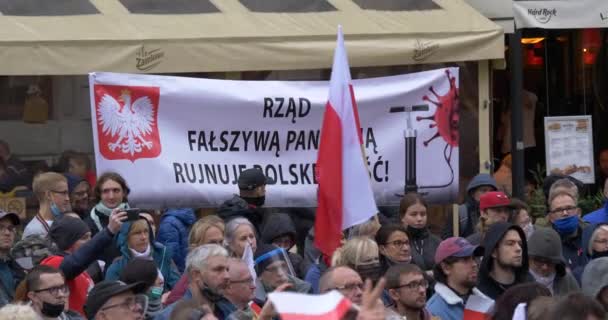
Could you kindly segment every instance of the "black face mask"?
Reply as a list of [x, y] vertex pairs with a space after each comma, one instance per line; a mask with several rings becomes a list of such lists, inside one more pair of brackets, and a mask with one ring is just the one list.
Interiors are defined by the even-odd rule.
[[379, 280], [382, 275], [382, 268], [380, 264], [381, 263], [373, 263], [371, 264], [363, 265], [359, 265], [355, 267], [355, 270], [360, 276], [364, 281], [369, 278], [370, 279], [375, 283]]
[[608, 257], [608, 251], [601, 252], [593, 251], [592, 258], [593, 259], [605, 257]]
[[260, 196], [262, 197], [242, 197], [248, 204], [253, 205], [257, 207], [260, 207], [264, 205], [265, 201], [265, 196]]
[[409, 225], [408, 224], [407, 229], [408, 234], [412, 236], [412, 238], [424, 238], [426, 235], [427, 230], [426, 227], [420, 228], [416, 228]]
[[63, 312], [65, 307], [65, 304], [54, 304], [48, 303], [43, 301], [42, 310], [41, 308], [41, 313], [47, 317], [55, 318], [60, 316]]

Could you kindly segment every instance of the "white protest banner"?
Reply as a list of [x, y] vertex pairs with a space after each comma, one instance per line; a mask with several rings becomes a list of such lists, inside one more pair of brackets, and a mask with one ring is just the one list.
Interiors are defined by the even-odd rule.
[[[140, 207], [169, 206], [215, 207], [239, 191], [236, 184], [239, 173], [246, 168], [259, 167], [277, 183], [267, 186], [266, 206], [282, 207], [295, 206], [316, 206], [316, 189], [314, 172], [323, 114], [328, 95], [328, 82], [260, 81], [230, 81], [161, 76], [106, 73], [91, 73], [90, 77], [92, 122], [97, 172], [115, 171], [125, 177], [132, 191], [129, 197], [131, 203]], [[458, 68], [450, 68], [397, 76], [356, 80], [353, 85], [358, 105], [363, 138], [374, 194], [379, 205], [398, 205], [407, 177], [408, 190], [418, 189], [431, 202], [451, 202], [458, 194]]]

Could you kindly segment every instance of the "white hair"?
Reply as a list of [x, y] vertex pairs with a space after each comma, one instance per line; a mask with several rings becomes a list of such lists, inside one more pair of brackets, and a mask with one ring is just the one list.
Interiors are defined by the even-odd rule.
[[232, 243], [235, 239], [236, 235], [236, 231], [240, 226], [244, 225], [248, 225], [253, 231], [255, 234], [255, 228], [251, 222], [247, 219], [242, 217], [238, 217], [231, 220], [229, 220], [225, 227], [225, 244], [228, 245]]
[[187, 256], [186, 261], [186, 271], [196, 270], [200, 270], [206, 267], [208, 259], [215, 256], [228, 257], [228, 253], [226, 249], [219, 245], [215, 244], [206, 244], [195, 248], [190, 251]]
[[35, 311], [30, 305], [22, 304], [8, 304], [1, 308], [0, 309], [0, 319], [7, 320], [37, 320], [41, 319]]

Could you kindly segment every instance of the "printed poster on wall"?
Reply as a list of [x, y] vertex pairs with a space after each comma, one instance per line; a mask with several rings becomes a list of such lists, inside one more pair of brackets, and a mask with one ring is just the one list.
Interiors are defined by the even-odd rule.
[[[89, 75], [93, 136], [98, 174], [108, 171], [116, 171], [125, 177], [132, 191], [129, 197], [131, 203], [140, 207], [175, 206], [216, 207], [239, 191], [236, 184], [240, 172], [251, 167], [258, 167], [277, 182], [267, 187], [266, 205], [272, 207], [315, 206], [317, 186], [314, 173], [323, 115], [328, 96], [328, 81], [231, 81], [162, 76], [107, 73], [93, 73]], [[417, 190], [433, 203], [452, 202], [458, 194], [458, 141], [458, 68], [450, 68], [397, 76], [354, 80], [353, 85], [359, 112], [366, 160], [376, 200], [379, 205], [398, 205], [407, 180], [408, 190]]]
[[562, 116], [560, 117], [544, 117], [546, 152], [546, 159], [547, 174], [558, 174], [569, 175], [587, 184], [595, 184], [594, 161], [592, 127], [592, 116]]

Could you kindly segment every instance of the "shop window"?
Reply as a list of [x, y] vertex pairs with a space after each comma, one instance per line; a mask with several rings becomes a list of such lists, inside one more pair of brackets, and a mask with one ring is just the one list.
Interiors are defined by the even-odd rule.
[[98, 14], [99, 12], [93, 4], [88, 0], [55, 0], [51, 1], [47, 0], [2, 0], [0, 3], [0, 12], [5, 15], [18, 16], [62, 16], [71, 15], [94, 14]]
[[45, 122], [52, 114], [52, 87], [51, 77], [47, 76], [38, 77], [22, 76], [0, 76], [0, 120], [21, 120], [34, 123]]

